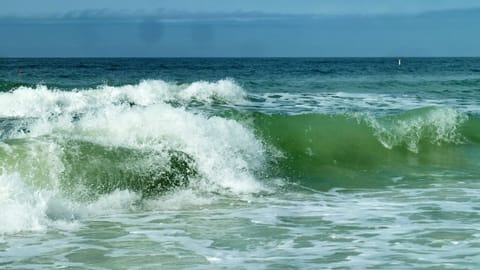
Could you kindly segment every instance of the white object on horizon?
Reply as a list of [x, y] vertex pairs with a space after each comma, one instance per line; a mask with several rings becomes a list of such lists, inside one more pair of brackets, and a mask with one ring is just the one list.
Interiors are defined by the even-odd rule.
[[399, 57], [398, 62], [399, 67], [401, 64], [401, 59]]

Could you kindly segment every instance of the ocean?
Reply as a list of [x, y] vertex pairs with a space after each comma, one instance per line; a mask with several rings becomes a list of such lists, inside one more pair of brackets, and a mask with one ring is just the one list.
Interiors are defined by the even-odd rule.
[[4, 58], [0, 60], [0, 269], [413, 269], [479, 269], [480, 259], [480, 58], [403, 58], [400, 66], [396, 58], [198, 58], [26, 59]]

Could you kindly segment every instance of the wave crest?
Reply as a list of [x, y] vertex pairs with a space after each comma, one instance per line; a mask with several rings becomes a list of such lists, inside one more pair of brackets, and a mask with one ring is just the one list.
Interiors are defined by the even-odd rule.
[[462, 125], [468, 120], [468, 116], [453, 109], [449, 108], [428, 107], [407, 112], [399, 116], [393, 117], [389, 117], [382, 119], [377, 119], [370, 117], [362, 117], [363, 121], [366, 121], [368, 125], [372, 127], [376, 136], [383, 146], [389, 149], [400, 146], [405, 146], [410, 152], [418, 153], [421, 143], [439, 145], [447, 143], [457, 144], [462, 142], [463, 137], [458, 129]]
[[133, 85], [113, 86], [104, 85], [91, 89], [75, 89], [71, 91], [62, 91], [56, 88], [51, 89], [43, 85], [39, 85], [35, 87], [21, 86], [9, 92], [0, 93], [0, 117], [49, 117], [53, 115], [65, 114], [82, 113], [89, 111], [102, 109], [107, 106], [148, 106], [163, 103], [176, 103], [187, 104], [191, 102], [212, 103], [228, 103], [235, 104], [245, 102], [246, 92], [234, 81], [230, 79], [226, 79], [213, 82], [200, 81], [189, 84], [181, 84], [169, 83], [162, 80], [145, 80]]

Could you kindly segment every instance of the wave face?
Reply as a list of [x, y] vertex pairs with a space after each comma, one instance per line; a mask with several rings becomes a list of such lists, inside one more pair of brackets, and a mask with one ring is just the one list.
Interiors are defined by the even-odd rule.
[[[409, 111], [393, 116], [374, 117], [369, 114], [321, 114], [279, 115], [255, 114], [255, 125], [261, 137], [281, 153], [276, 166], [280, 174], [288, 175], [296, 179], [304, 179], [307, 183], [324, 188], [347, 186], [360, 186], [367, 187], [390, 184], [393, 176], [415, 171], [420, 166], [433, 168], [437, 167], [457, 169], [467, 168], [476, 170], [480, 138], [480, 118], [464, 114], [450, 108], [427, 107]], [[383, 172], [385, 177], [381, 177]]]

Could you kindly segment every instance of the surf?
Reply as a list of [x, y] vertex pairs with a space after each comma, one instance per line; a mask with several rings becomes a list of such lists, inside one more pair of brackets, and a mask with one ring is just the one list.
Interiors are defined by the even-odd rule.
[[[197, 82], [179, 85], [162, 81], [144, 81], [134, 85], [114, 86], [100, 86], [96, 88], [71, 91], [64, 91], [40, 85], [35, 88], [24, 86], [0, 94], [0, 126], [1, 130], [0, 153], [0, 174], [3, 187], [0, 191], [0, 207], [10, 209], [4, 211], [3, 218], [13, 221], [0, 230], [7, 233], [28, 230], [41, 230], [57, 220], [69, 221], [83, 215], [82, 209], [106, 200], [132, 200], [139, 204], [146, 201], [155, 200], [170, 193], [185, 190], [192, 190], [194, 194], [201, 193], [240, 196], [269, 190], [256, 176], [263, 166], [266, 156], [263, 143], [255, 136], [254, 131], [239, 122], [188, 109], [189, 103], [222, 104], [243, 98], [244, 91], [230, 79], [214, 82]], [[24, 213], [17, 218], [12, 217], [16, 209]]]
[[[14, 222], [1, 229], [5, 232], [42, 229], [57, 221], [71, 221], [89, 214], [81, 210], [106, 202], [124, 209], [150, 201], [162, 200], [165, 196], [184, 192], [205, 198], [216, 196], [246, 196], [273, 193], [300, 186], [321, 190], [340, 188], [382, 188], [388, 186], [409, 183], [416, 185], [426, 179], [417, 178], [419, 167], [424, 174], [451, 171], [478, 172], [480, 121], [477, 115], [469, 114], [447, 106], [426, 106], [398, 112], [397, 108], [388, 114], [377, 114], [370, 110], [357, 112], [328, 109], [332, 102], [315, 112], [289, 113], [264, 106], [274, 95], [265, 94], [269, 99], [257, 98], [263, 96], [248, 94], [235, 80], [225, 79], [211, 82], [176, 83], [159, 80], [145, 80], [138, 83], [118, 86], [100, 85], [94, 88], [65, 90], [44, 85], [18, 86], [0, 94], [0, 179], [4, 188], [0, 191], [0, 206], [10, 209], [3, 215]], [[343, 98], [342, 103], [349, 99], [338, 94], [331, 97], [334, 103]], [[12, 217], [16, 208], [26, 214], [16, 219]], [[319, 101], [328, 100], [329, 96], [322, 95]], [[256, 107], [268, 108], [264, 112]]]

